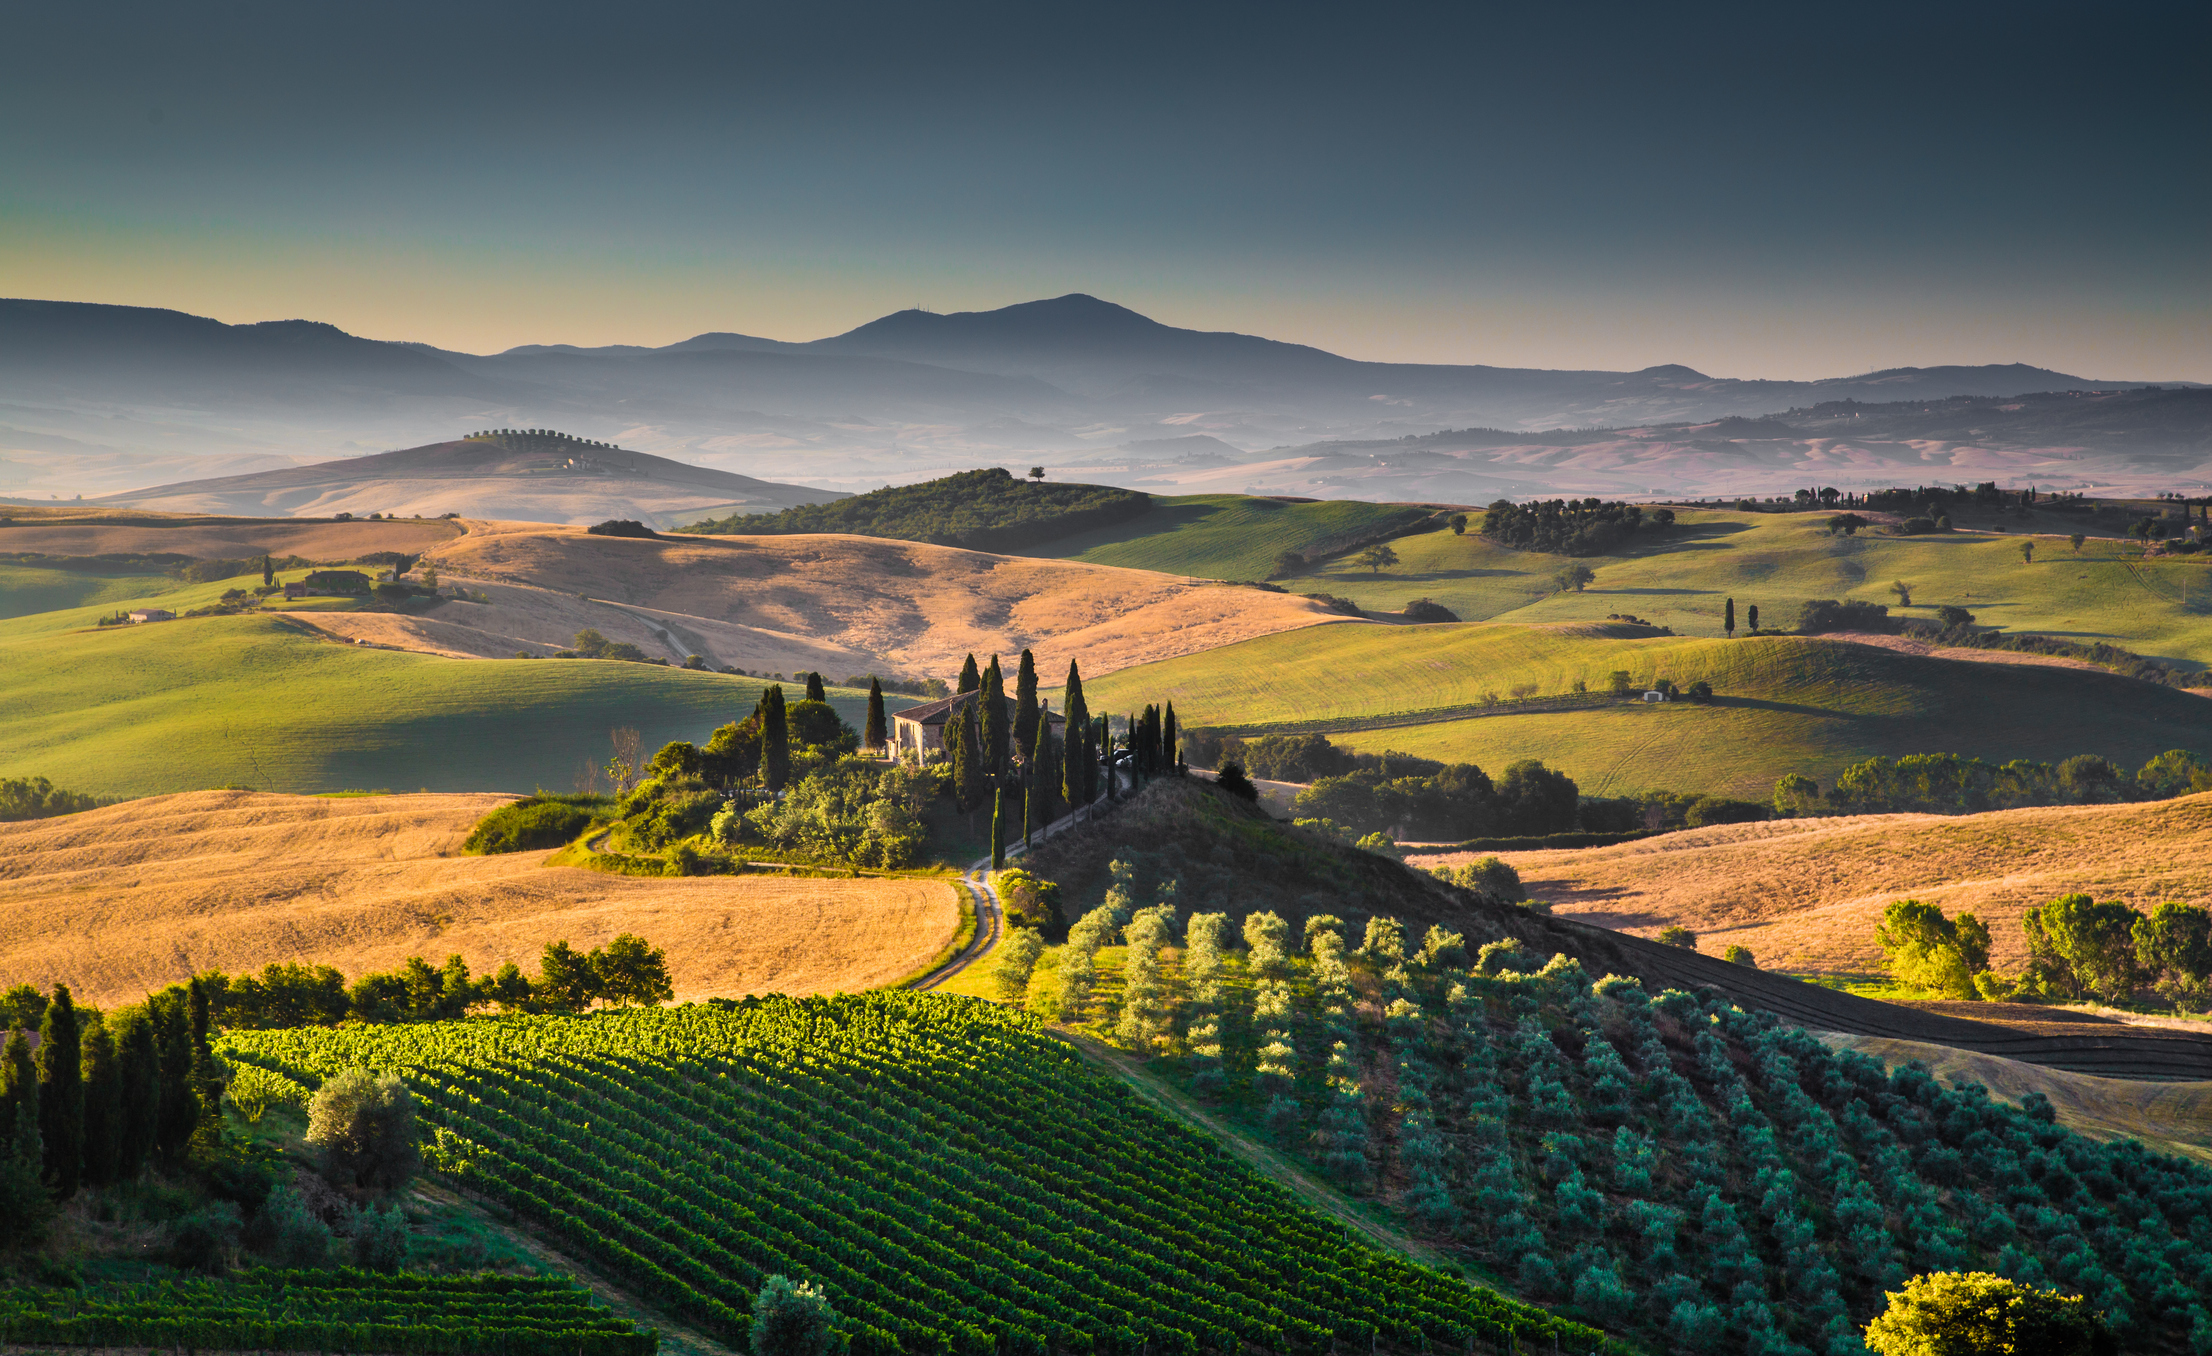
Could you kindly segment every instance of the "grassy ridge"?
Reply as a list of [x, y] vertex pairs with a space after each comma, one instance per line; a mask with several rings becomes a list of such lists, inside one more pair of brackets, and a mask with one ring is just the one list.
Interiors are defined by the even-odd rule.
[[[1970, 533], [1908, 538], [1830, 536], [1821, 525], [1827, 515], [1684, 511], [1675, 530], [1641, 532], [1621, 552], [1587, 560], [1598, 580], [1583, 593], [1557, 593], [1552, 579], [1567, 557], [1505, 549], [1476, 536], [1434, 531], [1392, 540], [1401, 564], [1378, 573], [1345, 557], [1280, 582], [1292, 590], [1350, 596], [1371, 611], [1399, 611], [1411, 598], [1431, 597], [1467, 621], [1502, 619], [1530, 622], [1602, 619], [1613, 612], [1637, 615], [1690, 635], [1720, 636], [1725, 599], [1759, 606], [1768, 625], [1788, 625], [1798, 603], [1811, 598], [1860, 599], [1890, 605], [1894, 615], [1932, 618], [1940, 604], [1965, 605], [1984, 625], [2107, 641], [2149, 654], [2212, 664], [2212, 559], [2137, 562], [2132, 545], [2093, 537], [2077, 555], [2061, 535], [2035, 537], [2036, 560], [2022, 564], [2019, 536]], [[1392, 506], [1346, 502], [1289, 505], [1237, 495], [1160, 500], [1151, 512], [1107, 533], [1086, 534], [1039, 553], [1208, 577], [1262, 578], [1281, 549], [1307, 549], [1322, 538], [1386, 522]], [[1899, 578], [1915, 585], [1913, 608], [1899, 608], [1888, 586]]]
[[[1521, 757], [1541, 757], [1595, 793], [1658, 786], [1762, 796], [1781, 774], [1798, 770], [1826, 782], [1841, 766], [1872, 755], [1944, 750], [1999, 761], [2020, 757], [2050, 760], [2096, 751], [2132, 767], [2172, 746], [2212, 750], [2212, 703], [2190, 694], [2081, 670], [1929, 659], [1840, 642], [1788, 639], [1625, 638], [1599, 629], [1495, 625], [1416, 627], [1336, 625], [1271, 637], [1108, 675], [1089, 684], [1095, 710], [1171, 698], [1185, 723], [1321, 728], [1355, 749], [1393, 749], [1496, 769]], [[1539, 694], [1565, 693], [1577, 677], [1599, 690], [1616, 668], [1629, 671], [1639, 685], [1664, 676], [1683, 686], [1702, 678], [1721, 695], [1713, 706], [1610, 704], [1568, 711], [1466, 716], [1491, 691], [1505, 698], [1517, 684], [1534, 684]]]
[[[611, 727], [636, 727], [648, 751], [672, 739], [703, 739], [717, 724], [747, 715], [766, 684], [760, 680], [609, 661], [464, 660], [336, 645], [279, 616], [248, 615], [45, 635], [0, 634], [0, 666], [11, 676], [0, 692], [0, 724], [11, 736], [0, 748], [0, 776], [42, 775], [89, 794], [135, 796], [236, 783], [273, 791], [306, 792], [362, 787], [527, 791], [535, 787], [567, 788], [583, 760], [605, 761]], [[865, 715], [865, 692], [832, 689], [831, 701], [856, 727]]]
[[112, 575], [0, 562], [0, 620], [65, 609], [92, 607], [101, 612], [112, 612], [117, 603], [153, 597], [182, 587], [179, 581], [157, 574], [124, 574]]
[[1033, 550], [1029, 554], [1207, 578], [1266, 579], [1278, 554], [1283, 550], [1316, 551], [1421, 519], [1425, 512], [1405, 506], [1340, 500], [1299, 503], [1236, 495], [1200, 495], [1154, 499], [1152, 508], [1126, 522], [1078, 534]]

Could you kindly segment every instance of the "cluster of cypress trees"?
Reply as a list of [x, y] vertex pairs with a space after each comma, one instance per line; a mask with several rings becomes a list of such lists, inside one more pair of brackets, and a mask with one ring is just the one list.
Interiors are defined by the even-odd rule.
[[[0, 1213], [23, 1221], [37, 1215], [48, 1197], [67, 1200], [83, 1186], [102, 1186], [136, 1177], [151, 1161], [177, 1162], [205, 1127], [219, 1124], [223, 1077], [208, 1042], [211, 1003], [198, 979], [105, 1015], [76, 1008], [67, 985], [57, 985], [50, 1000], [25, 986], [9, 994], [9, 1035], [0, 1057], [0, 1125], [6, 1159], [0, 1163]], [[28, 1031], [35, 1023], [38, 1038], [35, 1056]]]

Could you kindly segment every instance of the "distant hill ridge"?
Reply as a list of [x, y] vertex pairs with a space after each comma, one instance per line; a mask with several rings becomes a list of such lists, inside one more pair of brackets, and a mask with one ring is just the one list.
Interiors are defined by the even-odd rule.
[[993, 551], [1008, 551], [1125, 521], [1146, 511], [1152, 500], [1141, 492], [1097, 485], [1019, 481], [1002, 468], [984, 468], [907, 486], [885, 488], [827, 503], [695, 523], [678, 531], [714, 535], [767, 535], [801, 533], [844, 533]]

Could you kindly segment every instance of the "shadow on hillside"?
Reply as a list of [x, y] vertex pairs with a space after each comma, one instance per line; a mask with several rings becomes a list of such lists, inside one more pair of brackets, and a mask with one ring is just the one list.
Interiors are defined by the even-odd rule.
[[1720, 590], [1709, 589], [1646, 587], [1605, 588], [1593, 586], [1587, 591], [1594, 594], [1629, 596], [1699, 596], [1715, 594]]
[[1805, 704], [1750, 697], [1715, 694], [1709, 703], [1714, 706], [1725, 706], [1845, 720], [1868, 718], [1844, 711]]

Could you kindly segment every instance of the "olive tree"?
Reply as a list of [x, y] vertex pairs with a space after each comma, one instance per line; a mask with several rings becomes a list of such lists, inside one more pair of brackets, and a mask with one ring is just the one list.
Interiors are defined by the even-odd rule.
[[306, 1141], [319, 1151], [325, 1176], [340, 1184], [363, 1189], [393, 1189], [405, 1183], [419, 1165], [413, 1096], [397, 1074], [378, 1075], [356, 1066], [342, 1071], [325, 1082], [310, 1103]]

